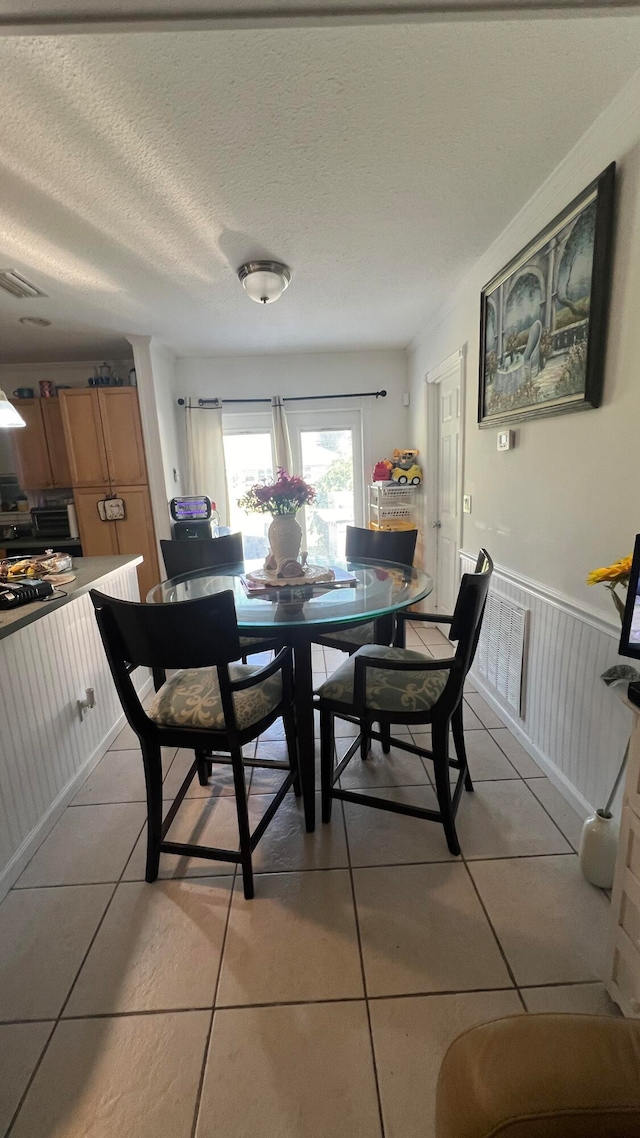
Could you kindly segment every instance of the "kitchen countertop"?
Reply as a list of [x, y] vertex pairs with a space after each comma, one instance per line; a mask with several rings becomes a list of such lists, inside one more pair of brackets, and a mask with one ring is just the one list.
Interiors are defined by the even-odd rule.
[[0, 641], [14, 632], [44, 617], [50, 612], [67, 604], [91, 589], [99, 586], [110, 576], [127, 567], [139, 565], [142, 561], [142, 557], [138, 555], [111, 556], [74, 558], [72, 570], [76, 576], [74, 581], [60, 588], [64, 596], [55, 595], [51, 600], [37, 601], [9, 610], [0, 610]]

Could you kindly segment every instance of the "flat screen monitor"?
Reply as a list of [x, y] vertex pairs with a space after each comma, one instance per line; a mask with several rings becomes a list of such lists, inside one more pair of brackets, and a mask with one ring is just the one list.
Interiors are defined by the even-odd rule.
[[624, 613], [619, 651], [621, 655], [640, 658], [640, 533], [636, 537], [626, 604]]

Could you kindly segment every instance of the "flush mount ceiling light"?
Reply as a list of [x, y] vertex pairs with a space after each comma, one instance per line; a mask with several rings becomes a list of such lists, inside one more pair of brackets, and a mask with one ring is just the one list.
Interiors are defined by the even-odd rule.
[[19, 322], [24, 325], [43, 327], [50, 327], [53, 321], [40, 317], [30, 317], [27, 316], [19, 318]]
[[15, 428], [27, 426], [25, 421], [8, 399], [4, 393], [0, 388], [0, 429], [7, 428]]
[[247, 293], [254, 301], [264, 304], [271, 303], [278, 299], [289, 285], [291, 278], [291, 273], [288, 267], [281, 263], [273, 261], [256, 261], [243, 264], [238, 271], [238, 277]]

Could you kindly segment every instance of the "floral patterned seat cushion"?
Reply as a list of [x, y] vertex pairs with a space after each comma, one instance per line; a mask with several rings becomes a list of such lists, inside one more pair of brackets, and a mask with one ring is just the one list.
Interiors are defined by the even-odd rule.
[[[390, 671], [372, 668], [367, 671], [366, 706], [371, 709], [390, 712], [411, 713], [430, 710], [443, 692], [450, 674], [449, 670], [413, 671]], [[431, 658], [411, 649], [386, 647], [373, 644], [362, 647], [341, 665], [318, 689], [319, 697], [352, 705], [356, 658], [366, 656], [401, 661], [424, 661]]]
[[[149, 718], [159, 725], [225, 731], [225, 723], [216, 668], [180, 669], [171, 676], [156, 694], [147, 711]], [[274, 710], [282, 700], [282, 686], [281, 673], [277, 672], [255, 686], [233, 694], [237, 725], [240, 730], [244, 730]], [[231, 681], [247, 678], [260, 670], [258, 666], [235, 664], [228, 667]]]
[[251, 637], [244, 637], [240, 636], [240, 646], [245, 654], [249, 654], [252, 652], [260, 652], [267, 649], [262, 647], [263, 645], [268, 646], [271, 642], [263, 638]]
[[326, 636], [333, 640], [343, 642], [347, 645], [351, 644], [366, 645], [374, 642], [375, 628], [373, 621], [369, 623], [351, 628], [349, 627], [328, 632]]

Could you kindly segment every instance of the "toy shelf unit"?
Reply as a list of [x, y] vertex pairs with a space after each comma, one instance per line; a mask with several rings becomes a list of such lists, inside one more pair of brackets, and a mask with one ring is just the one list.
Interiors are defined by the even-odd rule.
[[417, 493], [420, 487], [409, 484], [401, 485], [388, 481], [381, 483], [371, 483], [368, 488], [368, 523], [370, 529], [392, 531], [417, 529]]

